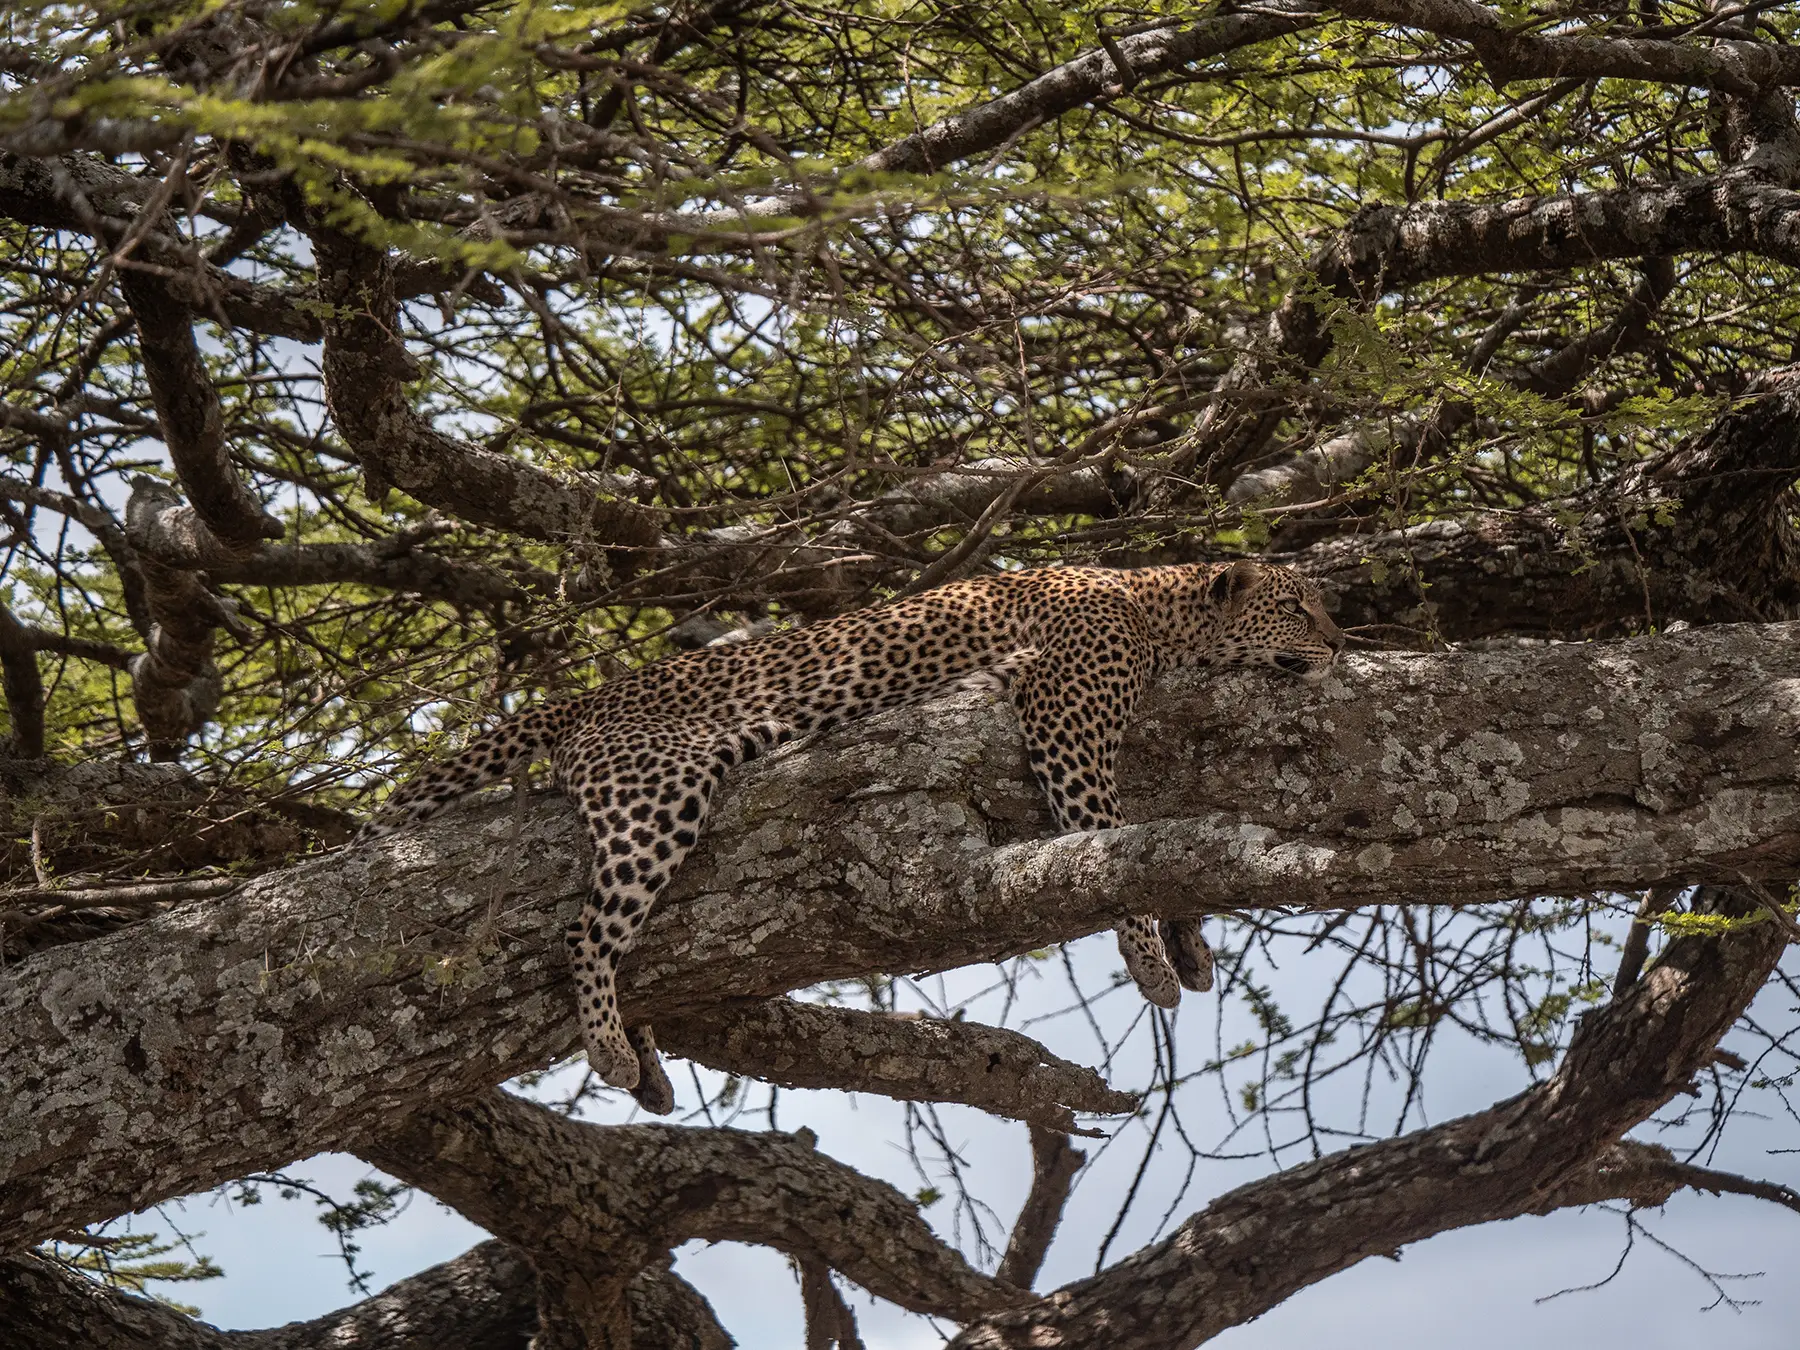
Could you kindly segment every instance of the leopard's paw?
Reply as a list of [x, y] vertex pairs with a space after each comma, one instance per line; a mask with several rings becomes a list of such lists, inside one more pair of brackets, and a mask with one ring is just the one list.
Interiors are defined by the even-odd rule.
[[1204, 937], [1198, 920], [1186, 919], [1160, 922], [1160, 935], [1169, 960], [1182, 986], [1189, 990], [1202, 993], [1210, 991], [1215, 983], [1214, 954]]
[[1117, 929], [1119, 948], [1128, 972], [1146, 999], [1157, 1006], [1172, 1009], [1178, 1006], [1181, 995], [1181, 986], [1176, 972], [1167, 959], [1155, 923], [1137, 918], [1121, 923]]
[[627, 1090], [636, 1090], [640, 1081], [640, 1067], [638, 1058], [621, 1034], [616, 1041], [611, 1038], [590, 1038], [587, 1049], [588, 1060], [591, 1068], [608, 1085]]

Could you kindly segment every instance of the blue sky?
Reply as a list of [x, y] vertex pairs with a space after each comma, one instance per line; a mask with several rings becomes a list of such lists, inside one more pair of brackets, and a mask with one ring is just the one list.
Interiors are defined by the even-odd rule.
[[[1371, 1259], [1212, 1342], [1229, 1350], [1378, 1345], [1386, 1350], [1515, 1349], [1521, 1340], [1633, 1345], [1635, 1350], [1710, 1345], [1791, 1349], [1800, 1320], [1800, 1287], [1791, 1270], [1800, 1251], [1800, 1215], [1748, 1198], [1682, 1195], [1664, 1210], [1640, 1216], [1651, 1237], [1639, 1236], [1618, 1277], [1601, 1289], [1544, 1300], [1559, 1290], [1604, 1280], [1624, 1250], [1628, 1231], [1622, 1215], [1598, 1208], [1466, 1229], [1407, 1248], [1400, 1261]], [[223, 1328], [266, 1327], [313, 1316], [353, 1301], [333, 1245], [307, 1201], [281, 1202], [270, 1193], [261, 1205], [241, 1208], [216, 1195], [192, 1197], [168, 1212], [227, 1270], [226, 1278], [170, 1291]], [[744, 1347], [791, 1347], [802, 1343], [798, 1291], [782, 1255], [739, 1245], [691, 1243], [678, 1254], [677, 1269], [697, 1284]], [[829, 1154], [914, 1194], [942, 1173], [922, 1177], [901, 1146], [903, 1108], [882, 1098], [784, 1091], [777, 1102], [780, 1128], [812, 1127]], [[1119, 1125], [1112, 1146], [1086, 1141], [1090, 1157], [1039, 1285], [1043, 1289], [1092, 1272], [1096, 1247], [1146, 1142], [1144, 1124]], [[943, 1108], [940, 1117], [981, 1199], [999, 1216], [989, 1235], [999, 1242], [1025, 1193], [1031, 1169], [1025, 1127], [964, 1108]], [[397, 1221], [364, 1236], [363, 1261], [379, 1286], [456, 1255], [483, 1236], [473, 1226], [421, 1194]], [[1493, 1102], [1526, 1082], [1517, 1058], [1464, 1042], [1439, 1049], [1420, 1116], [1437, 1121]], [[1800, 1134], [1760, 1101], [1733, 1123], [1712, 1165], [1767, 1179], [1800, 1184], [1800, 1153]], [[1147, 1199], [1127, 1220], [1111, 1260], [1154, 1238], [1169, 1190], [1189, 1164], [1186, 1152], [1165, 1146], [1154, 1157]], [[930, 1322], [852, 1293], [870, 1350], [910, 1350], [942, 1344]], [[1178, 1023], [1186, 1054], [1196, 1058], [1222, 1029], [1228, 1044], [1243, 1031], [1244, 1015], [1234, 1002], [1189, 995]], [[1217, 1194], [1270, 1169], [1266, 1158], [1200, 1162], [1176, 1222]], [[1068, 1003], [1059, 963], [1045, 962], [1040, 977], [1024, 980], [1008, 1021], [1016, 1026]], [[1216, 1083], [1185, 1087], [1182, 1109], [1191, 1135], [1213, 1144], [1227, 1129]], [[1081, 1019], [1064, 1016], [1032, 1023], [1029, 1030], [1069, 1058], [1096, 1062], [1095, 1042]], [[288, 1168], [342, 1194], [371, 1170], [353, 1158], [334, 1154]], [[1109, 936], [1074, 945], [1071, 966], [1084, 984], [1103, 985], [1118, 962]], [[993, 982], [993, 968], [961, 972], [918, 988], [913, 1001], [960, 998]], [[1141, 1025], [1113, 1067], [1114, 1082], [1135, 1086], [1146, 1077], [1148, 1042]], [[1099, 1000], [1099, 1022], [1110, 1035], [1140, 1015], [1133, 991], [1123, 989]], [[970, 1227], [946, 1198], [925, 1211], [942, 1235], [974, 1252]], [[1281, 974], [1296, 1010], [1324, 967], [1290, 959]], [[1728, 1293], [1752, 1306], [1706, 1310], [1716, 1295], [1689, 1260], [1719, 1275], [1762, 1275], [1725, 1281]], [[1793, 1011], [1769, 993], [1756, 1009], [1768, 1021], [1791, 1022]], [[598, 1122], [628, 1118], [628, 1103], [608, 1102], [588, 1112]], [[694, 1099], [687, 1068], [677, 1064], [672, 1075], [688, 1106]], [[1000, 999], [990, 993], [975, 1009], [996, 1017]]]

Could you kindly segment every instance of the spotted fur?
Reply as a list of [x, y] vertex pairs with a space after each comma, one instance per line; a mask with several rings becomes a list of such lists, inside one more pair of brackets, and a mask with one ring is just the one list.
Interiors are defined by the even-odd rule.
[[[735, 645], [711, 647], [652, 664], [587, 695], [546, 704], [504, 721], [396, 791], [363, 835], [385, 834], [549, 756], [558, 785], [575, 801], [593, 846], [591, 889], [582, 913], [567, 931], [589, 1061], [602, 1078], [666, 1109], [670, 1102], [647, 1027], [624, 1028], [616, 1003], [615, 972], [677, 867], [698, 839], [727, 770], [791, 738], [881, 711], [918, 703], [976, 679], [995, 677], [1011, 694], [1032, 767], [1062, 831], [1090, 831], [1122, 825], [1114, 763], [1128, 719], [1154, 673], [1171, 665], [1266, 666], [1307, 678], [1323, 677], [1343, 643], [1312, 582], [1290, 570], [1246, 560], [1234, 563], [1128, 570], [1046, 568], [959, 581], [902, 601]], [[1196, 922], [1138, 917], [1115, 927], [1126, 966], [1148, 1000], [1172, 1008], [1182, 988], [1209, 989], [1212, 958]]]

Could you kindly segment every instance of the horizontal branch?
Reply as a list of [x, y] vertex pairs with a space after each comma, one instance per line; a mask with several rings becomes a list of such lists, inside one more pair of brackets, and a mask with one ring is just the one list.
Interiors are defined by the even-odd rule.
[[1704, 45], [1693, 45], [1647, 33], [1618, 36], [1580, 33], [1540, 34], [1514, 31], [1512, 19], [1473, 0], [1336, 0], [1334, 7], [1348, 17], [1376, 20], [1470, 43], [1497, 87], [1515, 80], [1573, 76], [1587, 79], [1612, 78], [1714, 89], [1740, 95], [1754, 95], [1764, 87], [1800, 85], [1800, 50], [1760, 42], [1707, 37]]
[[22, 842], [37, 833], [40, 848], [55, 874], [72, 885], [83, 885], [81, 874], [129, 857], [133, 876], [149, 871], [181, 871], [269, 863], [303, 851], [307, 845], [305, 826], [316, 828], [331, 843], [341, 842], [351, 831], [326, 808], [254, 803], [237, 790], [208, 785], [178, 765], [99, 760], [64, 766], [50, 761], [25, 762], [0, 760], [0, 880], [14, 887], [31, 882], [35, 873]]
[[868, 1092], [901, 1100], [960, 1103], [1060, 1132], [1074, 1129], [1073, 1112], [1110, 1115], [1131, 1113], [1140, 1103], [1135, 1095], [1113, 1090], [1091, 1069], [1065, 1061], [1022, 1033], [963, 1021], [906, 1017], [775, 999], [730, 1001], [694, 1015], [662, 1021], [655, 1030], [663, 1050], [719, 1070], [788, 1087]]
[[[1704, 628], [1673, 637], [1452, 655], [1351, 657], [1319, 688], [1254, 675], [1168, 680], [1150, 696], [1126, 747], [1121, 777], [1133, 828], [1054, 840], [1009, 713], [976, 696], [871, 720], [751, 767], [722, 796], [709, 835], [677, 878], [622, 973], [626, 1019], [668, 1020], [733, 996], [763, 996], [873, 972], [936, 970], [1021, 954], [1148, 910], [1191, 916], [1281, 904], [1330, 909], [1431, 897], [1449, 905], [1680, 880], [1789, 877], [1800, 868], [1800, 624]], [[559, 800], [534, 803], [517, 834], [510, 809], [472, 807], [431, 825], [253, 880], [235, 895], [196, 903], [112, 937], [33, 955], [0, 983], [0, 1057], [13, 1088], [0, 1104], [0, 1242], [31, 1239], [329, 1148], [356, 1148], [420, 1105], [470, 1096], [570, 1049], [576, 1033], [560, 935], [584, 888], [585, 848], [571, 811]], [[192, 1129], [193, 1101], [210, 1102], [208, 1129]]]
[[135, 524], [133, 541], [141, 555], [170, 568], [205, 572], [210, 580], [219, 583], [282, 587], [352, 583], [417, 594], [463, 606], [493, 610], [524, 597], [525, 591], [511, 578], [498, 571], [445, 558], [419, 547], [431, 536], [430, 528], [361, 543], [256, 544], [228, 547], [178, 508], [171, 494], [165, 510], [143, 514]]

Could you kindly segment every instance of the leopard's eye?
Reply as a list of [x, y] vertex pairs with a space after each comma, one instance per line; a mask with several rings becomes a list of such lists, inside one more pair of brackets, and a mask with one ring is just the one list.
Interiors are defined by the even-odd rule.
[[1303, 606], [1297, 599], [1285, 598], [1279, 602], [1278, 607], [1284, 612], [1296, 615], [1303, 614]]

